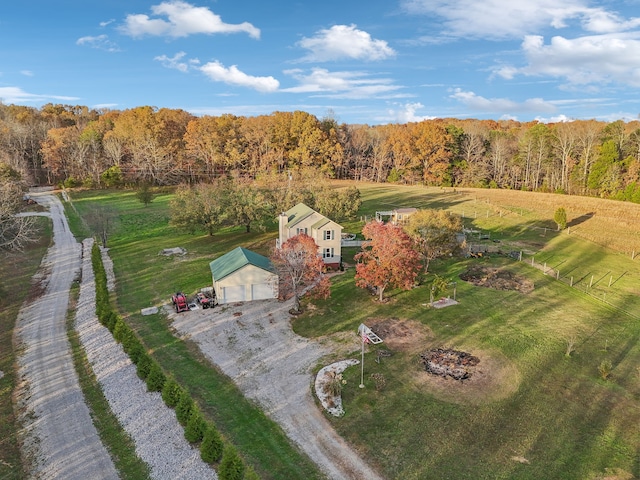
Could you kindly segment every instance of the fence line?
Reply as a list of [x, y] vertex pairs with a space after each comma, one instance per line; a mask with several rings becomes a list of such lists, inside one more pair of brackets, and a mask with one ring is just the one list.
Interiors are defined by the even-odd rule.
[[[601, 296], [593, 293], [595, 275], [591, 275], [589, 282], [584, 288], [578, 286], [589, 274], [575, 282], [573, 276], [568, 277], [562, 276], [559, 269], [548, 266], [546, 262], [542, 263], [535, 261], [535, 255], [528, 259], [522, 259], [522, 252], [520, 252], [519, 258], [515, 259], [525, 263], [528, 265], [541, 271], [545, 274], [584, 294], [609, 306], [615, 310], [635, 319], [640, 319], [640, 315], [631, 312], [617, 305], [606, 299], [606, 292]], [[612, 272], [609, 272], [596, 281], [596, 285], [601, 280]], [[610, 275], [609, 284], [610, 289], [613, 280], [613, 275]], [[621, 278], [624, 274], [617, 277]]]

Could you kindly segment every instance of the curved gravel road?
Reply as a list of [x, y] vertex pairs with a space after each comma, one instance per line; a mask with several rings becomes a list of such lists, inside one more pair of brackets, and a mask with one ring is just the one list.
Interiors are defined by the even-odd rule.
[[49, 249], [41, 267], [40, 294], [23, 306], [19, 314], [15, 331], [15, 339], [19, 350], [18, 367], [20, 383], [16, 393], [17, 406], [24, 429], [20, 433], [26, 459], [30, 464], [30, 477], [48, 479], [83, 480], [95, 480], [117, 479], [118, 475], [110, 457], [100, 440], [83, 397], [73, 363], [65, 325], [71, 284], [79, 274], [81, 254], [81, 248], [69, 230], [61, 202], [52, 194], [32, 194], [33, 199], [49, 209], [53, 224], [53, 245]]

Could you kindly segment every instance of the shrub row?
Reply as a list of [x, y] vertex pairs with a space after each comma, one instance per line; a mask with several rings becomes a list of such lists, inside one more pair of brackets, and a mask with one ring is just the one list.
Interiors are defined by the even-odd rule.
[[170, 376], [166, 376], [160, 365], [151, 357], [134, 331], [112, 308], [107, 287], [107, 278], [98, 244], [94, 243], [91, 254], [96, 286], [96, 312], [99, 322], [109, 329], [115, 339], [122, 347], [136, 367], [137, 375], [146, 382], [148, 391], [160, 392], [164, 403], [175, 411], [177, 420], [184, 428], [184, 433], [186, 440], [195, 445], [199, 444], [200, 454], [203, 461], [210, 464], [218, 464], [217, 472], [219, 480], [255, 480], [259, 478], [251, 467], [247, 467], [234, 446], [225, 442], [214, 424], [206, 420], [188, 391], [183, 388]]

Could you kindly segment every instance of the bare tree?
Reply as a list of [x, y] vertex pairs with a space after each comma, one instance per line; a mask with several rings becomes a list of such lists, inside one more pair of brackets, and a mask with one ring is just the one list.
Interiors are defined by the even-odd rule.
[[93, 233], [100, 238], [103, 247], [106, 248], [108, 238], [113, 231], [117, 220], [117, 213], [113, 208], [102, 205], [97, 205], [90, 211], [86, 217], [86, 221]]
[[34, 219], [30, 217], [18, 216], [19, 212], [22, 210], [24, 189], [20, 176], [15, 170], [4, 164], [0, 164], [0, 250], [10, 251], [11, 250], [22, 250], [26, 244], [34, 241], [37, 231]]

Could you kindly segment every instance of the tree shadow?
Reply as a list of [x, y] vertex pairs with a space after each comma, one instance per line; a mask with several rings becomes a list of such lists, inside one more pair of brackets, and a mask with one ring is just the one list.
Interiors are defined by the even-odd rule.
[[585, 222], [591, 218], [595, 215], [595, 212], [589, 212], [573, 219], [567, 223], [567, 227], [573, 227]]

